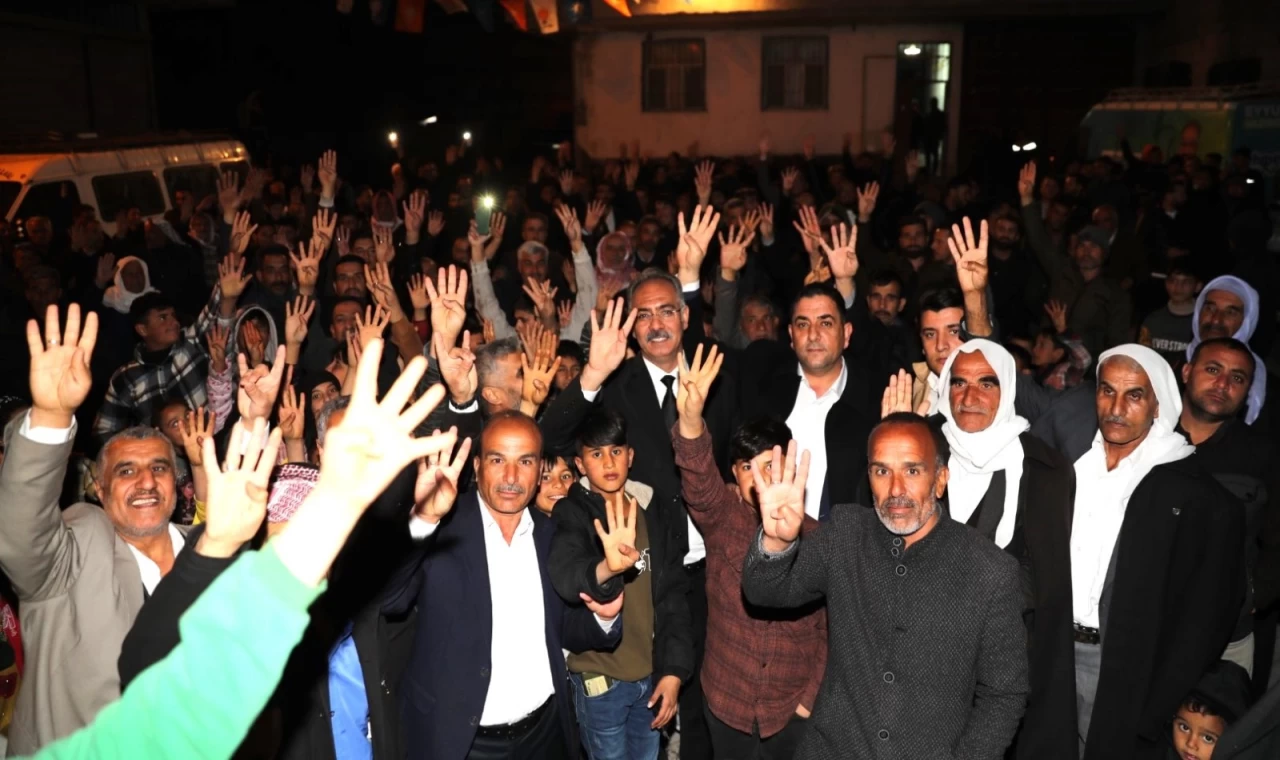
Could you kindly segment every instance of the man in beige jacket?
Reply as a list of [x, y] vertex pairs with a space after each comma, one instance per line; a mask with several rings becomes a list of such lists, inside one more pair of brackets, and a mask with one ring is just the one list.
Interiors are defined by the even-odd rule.
[[88, 314], [82, 334], [79, 306], [68, 308], [65, 332], [60, 332], [57, 306], [49, 307], [43, 337], [33, 321], [28, 324], [32, 410], [10, 423], [4, 433], [7, 454], [0, 472], [0, 565], [19, 597], [22, 635], [26, 651], [26, 671], [10, 730], [8, 754], [25, 755], [90, 723], [99, 709], [120, 697], [117, 663], [121, 645], [147, 595], [171, 567], [186, 538], [169, 520], [176, 500], [173, 445], [156, 429], [131, 427], [108, 440], [99, 457], [96, 486], [104, 507], [81, 503], [60, 511], [59, 496], [75, 434], [74, 414], [91, 387], [89, 363], [97, 332], [96, 314]]

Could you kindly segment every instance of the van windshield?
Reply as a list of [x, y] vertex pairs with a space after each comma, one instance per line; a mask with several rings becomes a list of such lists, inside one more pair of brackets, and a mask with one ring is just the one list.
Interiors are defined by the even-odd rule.
[[7, 219], [9, 214], [13, 209], [14, 203], [20, 192], [22, 187], [21, 183], [14, 181], [0, 181], [0, 216]]

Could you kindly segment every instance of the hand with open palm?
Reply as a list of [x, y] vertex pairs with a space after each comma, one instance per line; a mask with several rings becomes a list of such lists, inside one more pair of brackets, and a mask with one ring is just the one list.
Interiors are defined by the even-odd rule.
[[769, 482], [761, 473], [761, 468], [753, 468], [752, 474], [757, 502], [761, 514], [765, 550], [772, 553], [784, 552], [798, 537], [805, 512], [804, 496], [809, 467], [809, 451], [802, 452], [797, 466], [797, 443], [793, 440], [788, 443], [785, 459], [779, 445], [773, 448], [771, 469], [768, 474]]
[[79, 306], [73, 303], [68, 307], [65, 331], [61, 333], [57, 305], [51, 305], [46, 309], [43, 341], [35, 319], [29, 320], [27, 326], [27, 338], [30, 356], [29, 384], [32, 398], [31, 427], [70, 428], [74, 413], [84, 401], [92, 385], [89, 363], [97, 338], [98, 324], [96, 312], [89, 312], [81, 330], [81, 314]]

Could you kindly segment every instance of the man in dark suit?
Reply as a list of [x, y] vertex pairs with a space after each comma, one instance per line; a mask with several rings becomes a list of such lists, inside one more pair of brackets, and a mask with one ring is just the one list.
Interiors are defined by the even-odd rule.
[[[577, 743], [563, 650], [580, 651], [611, 648], [620, 640], [622, 596], [604, 606], [584, 598], [585, 607], [568, 607], [554, 591], [547, 570], [554, 527], [547, 516], [529, 508], [541, 474], [541, 435], [532, 419], [512, 410], [495, 414], [485, 426], [474, 462], [477, 491], [465, 494], [454, 511], [457, 471], [444, 473], [439, 462], [420, 470], [410, 533], [423, 543], [417, 558], [404, 569], [404, 582], [383, 607], [387, 614], [402, 613], [416, 604], [420, 620], [412, 656], [401, 686], [407, 757], [425, 760], [485, 760], [518, 757], [534, 760], [563, 760]], [[449, 469], [462, 470], [463, 452]]]

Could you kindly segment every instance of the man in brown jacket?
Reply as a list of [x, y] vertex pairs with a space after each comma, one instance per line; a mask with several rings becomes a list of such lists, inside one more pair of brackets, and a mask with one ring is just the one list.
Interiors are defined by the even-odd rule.
[[9, 755], [26, 755], [88, 724], [100, 709], [120, 696], [116, 663], [122, 642], [150, 590], [170, 567], [187, 538], [169, 520], [176, 502], [173, 447], [166, 437], [153, 428], [131, 428], [114, 435], [99, 455], [96, 486], [104, 507], [81, 503], [60, 511], [59, 496], [75, 433], [74, 411], [84, 400], [91, 386], [89, 362], [97, 334], [96, 314], [89, 313], [82, 332], [79, 306], [68, 308], [65, 332], [59, 330], [57, 306], [50, 306], [43, 337], [33, 320], [29, 325], [31, 411], [11, 423], [5, 432], [7, 456], [0, 470], [0, 563], [20, 600], [26, 671], [10, 731]]

